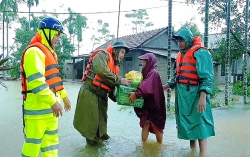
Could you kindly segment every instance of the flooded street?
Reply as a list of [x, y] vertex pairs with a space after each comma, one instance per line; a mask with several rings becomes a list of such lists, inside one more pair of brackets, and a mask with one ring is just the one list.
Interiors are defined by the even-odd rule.
[[[95, 147], [86, 145], [85, 139], [73, 128], [73, 118], [78, 91], [80, 87], [81, 83], [76, 83], [64, 82], [65, 86], [72, 104], [72, 110], [69, 112], [64, 112], [62, 117], [59, 118], [59, 138], [60, 142], [59, 149], [59, 156], [62, 157], [195, 157], [199, 155], [196, 153], [190, 152], [188, 141], [180, 140], [177, 137], [175, 122], [174, 116], [168, 116], [167, 119], [163, 143], [161, 145], [157, 143], [154, 135], [150, 134], [148, 141], [143, 143], [141, 141], [141, 129], [139, 126], [139, 120], [131, 109], [119, 111], [121, 106], [114, 103], [110, 103], [108, 113], [108, 133], [111, 138], [100, 145]], [[216, 136], [208, 139], [208, 144], [207, 157], [250, 157], [250, 110], [245, 110], [242, 104], [236, 104], [234, 107], [222, 110], [218, 109], [213, 110], [215, 125], [215, 130]], [[0, 93], [0, 157], [20, 157], [23, 141], [22, 110], [21, 112], [22, 102], [20, 81], [3, 81], [9, 88], [8, 92], [1, 86]]]

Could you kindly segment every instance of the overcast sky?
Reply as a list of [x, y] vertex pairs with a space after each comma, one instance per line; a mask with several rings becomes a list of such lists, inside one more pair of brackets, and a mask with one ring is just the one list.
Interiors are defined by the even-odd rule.
[[[38, 12], [44, 10], [48, 12], [66, 12], [69, 6], [73, 11], [80, 13], [93, 13], [98, 12], [118, 11], [119, 4], [119, 0], [40, 0], [38, 7], [32, 7], [30, 11]], [[150, 21], [155, 25], [150, 29], [155, 29], [165, 27], [168, 25], [168, 1], [156, 0], [121, 0], [121, 11], [127, 11], [135, 9], [135, 10], [140, 9], [151, 8], [153, 9], [147, 9], [147, 13], [149, 14]], [[200, 31], [204, 33], [204, 25], [201, 21], [202, 16], [197, 14], [197, 10], [196, 6], [187, 5], [183, 2], [186, 0], [174, 0], [173, 3], [173, 11], [172, 24], [176, 30], [180, 28], [181, 24], [191, 20], [191, 18], [195, 18], [194, 22], [198, 25]], [[95, 27], [97, 24], [97, 20], [100, 19], [110, 24], [110, 29], [111, 33], [115, 35], [117, 34], [118, 14], [117, 12], [112, 13], [86, 14], [82, 14], [88, 18], [87, 23], [89, 27]], [[119, 36], [123, 36], [127, 35], [132, 34], [131, 27], [125, 26], [132, 23], [125, 16], [125, 14], [130, 12], [121, 12], [120, 19]], [[80, 49], [82, 54], [84, 53], [88, 53], [92, 50], [91, 36], [94, 32], [88, 31], [83, 33], [84, 37]], [[28, 11], [27, 5], [23, 5], [19, 7], [19, 11]], [[62, 14], [59, 18], [59, 20], [63, 20], [64, 18]], [[20, 14], [20, 16], [27, 16], [27, 14]], [[1, 46], [2, 45], [2, 41], [0, 41]]]

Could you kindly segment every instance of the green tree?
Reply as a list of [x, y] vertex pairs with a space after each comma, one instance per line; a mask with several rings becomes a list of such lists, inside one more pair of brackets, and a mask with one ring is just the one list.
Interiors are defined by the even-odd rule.
[[100, 19], [96, 22], [98, 23], [97, 28], [91, 28], [97, 33], [93, 35], [92, 35], [91, 39], [93, 43], [92, 50], [92, 52], [96, 44], [97, 45], [98, 45], [104, 42], [106, 42], [114, 38], [115, 36], [115, 35], [110, 33], [109, 28], [109, 24], [105, 22], [104, 22]]
[[27, 0], [27, 5], [29, 9], [29, 29], [30, 27], [30, 17], [31, 11], [30, 13], [31, 7], [36, 5], [37, 7], [39, 4], [39, 0]]
[[6, 22], [7, 28], [6, 26], [7, 30], [7, 40], [6, 38], [7, 44], [7, 56], [8, 54], [8, 46], [9, 48], [8, 42], [8, 38], [9, 34], [8, 33], [9, 27], [9, 23], [15, 20], [17, 16], [17, 13], [19, 4], [21, 4], [25, 2], [25, 0], [2, 0], [0, 3], [0, 10], [2, 10], [2, 22], [3, 28], [2, 26], [3, 36], [2, 34], [3, 40], [3, 48], [2, 46], [3, 52], [3, 57], [5, 56], [4, 49], [5, 42], [4, 44], [5, 38], [4, 40], [5, 36], [5, 26], [4, 26]]
[[[210, 25], [211, 23], [213, 27], [216, 31], [219, 28], [221, 28], [225, 30], [226, 26], [227, 10], [227, 4], [228, 0], [210, 0], [209, 5], [209, 19]], [[234, 31], [235, 32], [242, 32], [244, 27], [244, 10], [245, 0], [239, 0], [235, 1], [231, 0], [231, 27]], [[198, 7], [199, 14], [204, 15], [205, 11], [205, 0], [186, 0], [186, 3], [191, 4], [199, 4]], [[204, 18], [202, 18], [203, 23], [204, 22]]]
[[[83, 16], [79, 14], [77, 14], [70, 8], [68, 8], [69, 16], [69, 17], [62, 22], [68, 29], [70, 35], [70, 39], [72, 39], [74, 45], [74, 37], [76, 34], [78, 45], [77, 44], [78, 49], [78, 56], [80, 53], [80, 42], [82, 42], [83, 38], [83, 31], [88, 28], [87, 25], [87, 17]], [[72, 38], [73, 36], [73, 40]]]
[[[219, 45], [218, 49], [210, 50], [211, 53], [213, 57], [214, 61], [221, 63], [223, 65], [225, 65], [226, 60], [225, 56], [227, 51], [226, 42], [226, 38], [223, 38], [219, 41], [218, 41], [217, 45]], [[244, 52], [244, 47], [238, 44], [238, 43], [231, 35], [230, 47], [230, 59], [234, 59], [238, 60], [242, 55]], [[242, 34], [240, 33], [236, 33], [235, 36], [240, 39], [242, 38]]]
[[70, 43], [72, 40], [72, 36], [74, 33], [75, 28], [76, 30], [75, 25], [76, 14], [72, 11], [71, 7], [70, 9], [69, 7], [67, 11], [69, 12], [68, 16], [69, 14], [68, 18], [65, 19], [62, 23], [64, 26], [68, 28], [68, 31], [70, 35]]
[[[21, 56], [25, 48], [28, 46], [31, 39], [34, 35], [36, 32], [39, 21], [45, 17], [47, 16], [43, 15], [45, 16], [36, 17], [31, 14], [32, 20], [31, 18], [30, 25], [30, 30], [29, 28], [29, 24], [28, 20], [24, 17], [18, 20], [22, 27], [15, 29], [15, 36], [14, 41], [15, 39], [15, 45], [16, 49], [14, 50], [13, 51], [10, 63], [10, 65], [14, 67], [15, 68], [10, 71], [11, 76], [14, 77], [19, 77], [20, 75], [20, 62]], [[61, 42], [57, 45], [56, 50], [58, 57], [61, 76], [65, 76], [63, 72], [63, 66], [66, 59], [70, 59], [70, 55], [71, 55], [75, 48], [72, 44], [70, 44], [69, 40], [66, 36], [62, 36]]]
[[133, 33], [138, 33], [144, 31], [146, 31], [147, 28], [152, 26], [155, 25], [151, 22], [148, 22], [149, 18], [149, 16], [146, 10], [144, 9], [141, 9], [137, 10], [133, 10], [132, 13], [125, 14], [125, 17], [130, 18], [133, 20], [131, 21], [133, 26], [132, 27]]
[[[239, 44], [243, 38], [242, 38], [244, 34], [244, 30], [245, 20], [244, 21], [245, 12], [244, 10], [245, 0], [239, 0], [237, 1], [231, 1], [231, 18], [230, 16], [231, 25], [230, 32], [236, 35], [234, 36], [231, 35], [231, 39], [235, 39], [234, 40], [230, 40], [231, 51], [230, 52], [230, 59], [236, 59], [242, 56], [242, 46]], [[209, 7], [210, 7], [209, 12], [209, 21], [211, 25], [210, 28], [212, 28], [215, 30], [221, 29], [222, 33], [226, 33], [226, 29], [227, 9], [227, 4], [228, 0], [210, 0]], [[203, 15], [205, 12], [205, 1], [203, 0], [187, 0], [185, 1], [189, 4], [197, 3], [200, 5], [198, 6], [199, 14]], [[214, 52], [213, 54], [219, 55], [217, 56], [213, 56], [214, 58], [218, 58], [220, 56], [225, 56], [226, 48], [225, 43], [225, 39], [220, 42], [221, 46], [220, 45], [219, 51]], [[224, 63], [224, 61], [225, 57], [222, 57], [222, 63]], [[221, 55], [215, 54], [219, 52], [222, 53]], [[204, 18], [202, 18], [203, 23], [204, 22]]]
[[186, 21], [177, 32], [181, 29], [183, 28], [187, 28], [190, 29], [194, 36], [201, 36], [202, 39], [203, 37], [203, 36], [201, 32], [200, 32], [198, 27], [197, 24], [194, 23], [194, 19], [193, 18], [189, 21]]
[[87, 19], [88, 21], [87, 17], [83, 16], [79, 14], [77, 14], [76, 17], [75, 24], [74, 22], [75, 26], [75, 29], [76, 27], [75, 32], [77, 37], [78, 45], [77, 44], [78, 50], [78, 56], [80, 53], [80, 42], [82, 42], [83, 36], [83, 32], [87, 27]]

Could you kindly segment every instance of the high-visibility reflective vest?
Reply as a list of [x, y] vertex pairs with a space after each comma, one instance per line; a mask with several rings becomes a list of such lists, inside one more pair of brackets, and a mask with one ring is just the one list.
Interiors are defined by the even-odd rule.
[[62, 80], [61, 80], [58, 63], [56, 52], [52, 54], [50, 50], [45, 46], [39, 42], [35, 42], [28, 46], [24, 51], [22, 55], [21, 64], [21, 68], [22, 78], [21, 76], [22, 89], [23, 99], [25, 100], [27, 96], [27, 93], [31, 93], [33, 91], [27, 91], [26, 78], [27, 80], [23, 66], [25, 52], [26, 52], [28, 48], [34, 47], [38, 47], [45, 55], [45, 74], [46, 82], [49, 86], [50, 90], [54, 93], [56, 93], [56, 92], [64, 89]]
[[196, 64], [196, 60], [193, 55], [194, 55], [194, 51], [195, 52], [199, 49], [204, 47], [200, 45], [202, 44], [198, 44], [194, 42], [193, 46], [184, 54], [183, 55], [180, 51], [178, 54], [176, 60], [176, 76], [177, 74], [176, 81], [178, 83], [180, 83], [192, 85], [198, 85], [199, 83], [199, 77], [197, 73]]
[[[115, 65], [113, 57], [112, 58], [113, 48], [111, 46], [107, 46], [109, 47], [105, 50], [107, 51], [102, 50], [98, 50], [91, 55], [82, 78], [83, 81], [87, 81], [85, 80], [90, 79], [92, 80], [92, 84], [103, 89], [108, 90], [106, 91], [110, 92], [110, 86], [106, 85], [100, 77], [96, 74], [95, 73], [92, 68], [92, 62], [94, 58], [99, 52], [103, 51], [107, 53], [108, 57], [108, 67], [114, 74], [118, 76], [119, 74], [119, 66], [117, 65]], [[90, 73], [94, 73], [94, 77], [92, 77], [91, 78]]]

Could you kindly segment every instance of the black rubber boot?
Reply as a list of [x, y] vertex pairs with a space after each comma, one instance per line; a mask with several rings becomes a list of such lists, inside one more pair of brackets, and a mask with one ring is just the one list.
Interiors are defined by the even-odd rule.
[[104, 134], [101, 138], [103, 140], [107, 140], [111, 137], [107, 134]]

